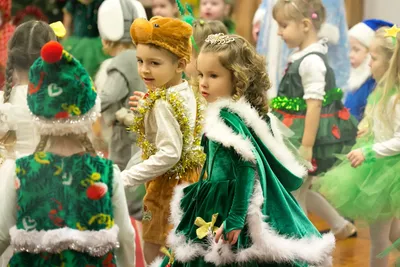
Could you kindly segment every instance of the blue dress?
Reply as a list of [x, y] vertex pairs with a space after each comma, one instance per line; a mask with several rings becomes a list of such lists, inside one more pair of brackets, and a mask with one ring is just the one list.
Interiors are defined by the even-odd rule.
[[367, 102], [368, 97], [374, 89], [376, 85], [376, 84], [375, 80], [371, 77], [370, 76], [363, 84], [360, 88], [354, 91], [347, 92], [347, 96], [345, 102], [345, 107], [349, 109], [350, 113], [360, 122], [363, 118], [364, 113]]

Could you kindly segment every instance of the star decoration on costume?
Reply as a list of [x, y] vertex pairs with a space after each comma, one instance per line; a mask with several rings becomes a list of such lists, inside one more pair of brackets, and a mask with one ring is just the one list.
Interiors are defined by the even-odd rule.
[[392, 37], [396, 38], [397, 34], [400, 32], [400, 28], [399, 28], [395, 25], [393, 26], [389, 29], [386, 29], [385, 32], [385, 37]]

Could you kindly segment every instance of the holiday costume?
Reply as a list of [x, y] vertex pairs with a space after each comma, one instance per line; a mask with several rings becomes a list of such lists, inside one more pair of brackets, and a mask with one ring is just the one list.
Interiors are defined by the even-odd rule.
[[[346, 87], [346, 95], [345, 106], [349, 109], [351, 114], [359, 121], [363, 118], [365, 107], [367, 103], [367, 99], [369, 95], [375, 87], [376, 83], [371, 74], [371, 70], [369, 65], [370, 57], [368, 54], [365, 59], [358, 68], [351, 68], [348, 84]], [[349, 37], [355, 38], [357, 40], [368, 49], [375, 36], [375, 31], [384, 26], [390, 27], [394, 24], [380, 20], [372, 19], [370, 20], [365, 20], [362, 22], [357, 24], [349, 30]]]
[[[168, 236], [169, 255], [158, 266], [230, 266], [324, 266], [330, 262], [330, 255], [334, 245], [334, 238], [332, 234], [321, 236], [308, 219], [289, 192], [297, 189], [302, 183], [301, 177], [307, 173], [305, 167], [299, 164], [284, 144], [282, 135], [277, 126], [280, 122], [273, 116], [260, 117], [259, 113], [242, 97], [237, 103], [229, 99], [222, 99], [208, 105], [205, 119], [203, 143], [207, 157], [199, 182], [188, 186], [181, 186], [176, 189], [171, 204], [171, 220], [175, 226]], [[233, 245], [214, 242], [214, 233], [223, 224], [225, 234], [236, 229], [241, 230], [237, 243]]]
[[94, 77], [100, 65], [107, 57], [103, 52], [101, 40], [99, 34], [97, 22], [98, 14], [98, 10], [101, 4], [105, 0], [90, 0], [85, 2], [77, 0], [68, 0], [64, 8], [64, 12], [70, 13], [73, 18], [73, 23], [72, 35], [63, 40], [63, 45], [68, 52], [81, 62], [90, 75]]
[[[263, 0], [258, 10], [255, 15], [253, 23], [261, 22], [261, 26], [257, 46], [257, 52], [266, 57], [268, 64], [268, 71], [271, 81], [272, 87], [268, 93], [270, 97], [276, 97], [280, 82], [284, 74], [288, 59], [292, 52], [278, 35], [278, 26], [272, 15], [273, 7], [277, 0]], [[323, 0], [322, 2], [326, 10], [327, 17], [326, 22], [322, 26], [318, 36], [328, 38], [329, 42], [329, 51], [327, 56], [336, 76], [338, 87], [343, 88], [347, 85], [350, 69], [350, 63], [349, 58], [343, 55], [349, 55], [349, 49], [347, 33], [348, 29], [346, 18], [344, 0]]]
[[[129, 160], [139, 149], [135, 144], [137, 139], [133, 133], [128, 133], [123, 122], [119, 122], [116, 118], [116, 114], [120, 109], [128, 110], [129, 97], [132, 96], [134, 91], [148, 92], [138, 73], [136, 55], [136, 50], [132, 48], [124, 50], [114, 57], [111, 62], [107, 62], [106, 79], [103, 89], [100, 95], [103, 119], [106, 127], [112, 127], [112, 133], [109, 145], [109, 158], [122, 169], [125, 169]], [[102, 4], [99, 10], [99, 28], [102, 39], [117, 42], [130, 44], [132, 40], [130, 36], [130, 27], [134, 20], [138, 17], [138, 13], [130, 0], [108, 0]]]
[[[71, 266], [83, 265], [100, 266], [116, 264], [120, 266], [134, 266], [134, 257], [130, 254], [134, 249], [134, 232], [131, 225], [126, 205], [123, 185], [120, 181], [118, 168], [114, 167], [112, 162], [86, 152], [66, 156], [62, 156], [49, 152], [40, 151], [18, 159], [13, 167], [16, 173], [4, 178], [4, 187], [0, 187], [1, 195], [5, 200], [0, 203], [4, 216], [1, 224], [0, 255], [10, 242], [15, 252], [8, 266]], [[32, 66], [29, 74], [28, 105], [41, 135], [60, 136], [71, 134], [84, 134], [91, 130], [91, 125], [98, 117], [99, 107], [96, 103], [96, 92], [90, 77], [78, 61], [65, 51], [59, 43], [53, 41], [46, 44], [41, 51], [41, 56]]]
[[399, 163], [400, 143], [398, 140], [400, 125], [400, 107], [396, 101], [396, 95], [391, 96], [388, 103], [385, 107], [383, 115], [385, 119], [380, 119], [379, 110], [373, 109], [380, 98], [380, 92], [373, 92], [368, 102], [372, 109], [372, 125], [370, 125], [371, 133], [359, 139], [353, 149], [361, 148], [366, 159], [360, 167], [356, 168], [352, 168], [350, 163], [344, 156], [342, 163], [324, 175], [317, 185], [321, 193], [345, 216], [364, 220], [370, 223], [373, 222], [387, 220], [394, 217], [400, 218], [400, 202]]
[[[183, 80], [181, 84], [167, 88], [159, 88], [150, 90], [143, 100], [131, 128], [137, 134], [138, 144], [142, 151], [142, 162], [122, 172], [125, 185], [132, 186], [146, 183], [146, 194], [144, 198], [143, 219], [143, 238], [146, 242], [158, 245], [165, 245], [166, 237], [171, 227], [168, 221], [169, 213], [169, 204], [174, 189], [178, 184], [195, 182], [198, 178], [198, 171], [204, 161], [204, 155], [200, 146], [201, 120], [201, 106], [187, 82]], [[191, 26], [177, 19], [158, 17], [154, 17], [149, 21], [137, 18], [131, 27], [131, 34], [133, 41], [137, 44], [147, 44], [156, 45], [171, 52], [180, 58], [190, 62], [191, 48], [190, 38], [192, 34]]]
[[311, 45], [303, 50], [295, 53], [291, 56], [286, 73], [280, 84], [278, 95], [272, 102], [273, 113], [287, 126], [296, 133], [291, 139], [294, 144], [300, 144], [303, 137], [305, 122], [305, 115], [307, 110], [306, 99], [316, 99], [322, 101], [322, 105], [320, 121], [315, 143], [313, 150], [313, 155], [316, 167], [312, 174], [315, 175], [324, 172], [332, 166], [336, 160], [334, 154], [343, 152], [343, 149], [354, 144], [357, 128], [356, 126], [357, 122], [343, 105], [341, 101], [343, 94], [341, 90], [335, 86], [335, 76], [327, 61], [327, 47], [324, 41], [320, 41]]

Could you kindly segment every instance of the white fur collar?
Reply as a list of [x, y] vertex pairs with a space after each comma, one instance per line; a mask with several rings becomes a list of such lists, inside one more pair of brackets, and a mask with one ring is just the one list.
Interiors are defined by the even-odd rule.
[[355, 68], [351, 68], [350, 77], [349, 77], [347, 89], [350, 91], [354, 91], [358, 90], [371, 75], [371, 70], [369, 66], [370, 59], [370, 55], [367, 56], [367, 57], [359, 67]]
[[252, 128], [255, 133], [272, 153], [281, 163], [285, 167], [294, 174], [299, 177], [304, 177], [307, 173], [307, 169], [297, 161], [295, 157], [286, 146], [283, 140], [282, 133], [278, 127], [274, 127], [276, 124], [274, 117], [270, 116], [272, 118], [271, 123], [273, 130], [273, 134], [267, 123], [261, 118], [256, 110], [243, 98], [235, 102], [230, 99], [222, 99], [209, 105], [206, 114], [204, 129], [206, 136], [210, 139], [220, 143], [226, 147], [231, 147], [247, 161], [256, 162], [253, 150], [255, 149], [250, 140], [244, 138], [240, 135], [235, 133], [230, 127], [225, 124], [220, 116], [221, 109], [226, 108], [232, 112], [237, 114], [249, 128]]

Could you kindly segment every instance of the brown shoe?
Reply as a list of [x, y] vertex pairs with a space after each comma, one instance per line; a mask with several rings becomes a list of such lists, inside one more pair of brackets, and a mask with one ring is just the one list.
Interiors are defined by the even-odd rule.
[[350, 223], [352, 222], [347, 222], [344, 227], [341, 228], [341, 229], [334, 233], [336, 239], [339, 240], [343, 240], [353, 236], [357, 233], [357, 229], [354, 224]]

